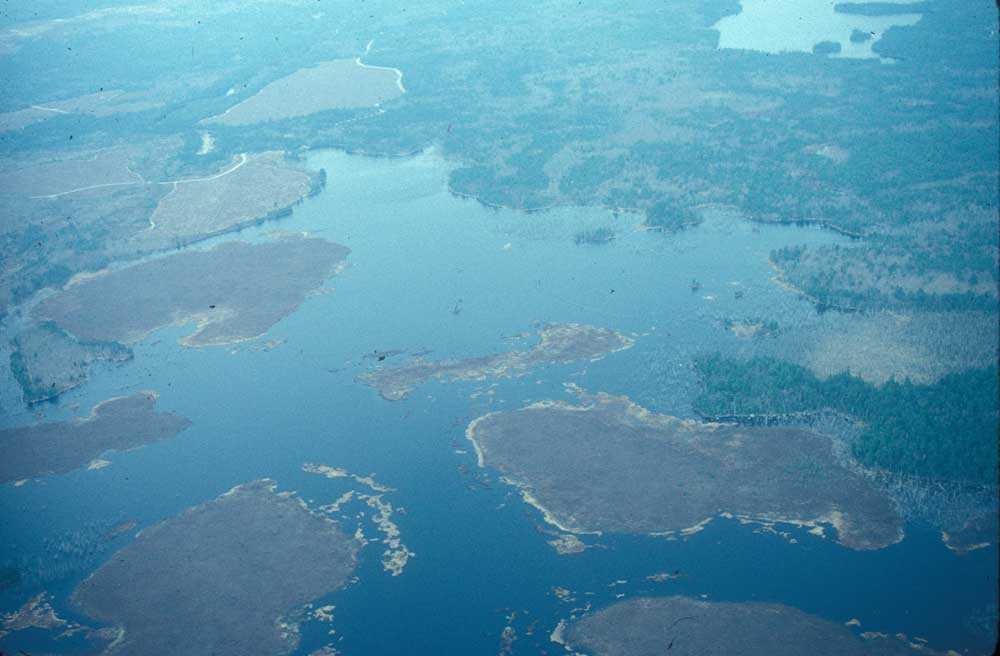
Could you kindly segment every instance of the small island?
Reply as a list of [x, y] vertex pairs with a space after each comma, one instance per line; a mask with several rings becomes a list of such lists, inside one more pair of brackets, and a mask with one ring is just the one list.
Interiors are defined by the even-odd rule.
[[568, 533], [621, 533], [672, 536], [691, 535], [719, 516], [768, 525], [784, 523], [808, 527], [822, 537], [825, 523], [836, 528], [838, 543], [853, 549], [879, 549], [903, 539], [903, 521], [888, 498], [861, 476], [839, 462], [829, 437], [796, 428], [744, 426], [688, 420], [653, 413], [623, 397], [589, 393], [569, 385], [582, 404], [546, 400], [515, 411], [492, 412], [473, 421], [465, 433], [476, 449], [479, 465], [497, 468], [507, 482], [519, 488], [525, 501], [541, 509], [547, 521]]
[[394, 401], [403, 399], [419, 384], [432, 380], [447, 383], [462, 381], [476, 381], [522, 375], [534, 367], [549, 364], [599, 359], [610, 353], [627, 349], [634, 345], [634, 340], [613, 330], [572, 323], [547, 323], [539, 331], [539, 343], [527, 350], [516, 350], [505, 353], [460, 359], [427, 360], [419, 359], [401, 367], [376, 369], [358, 377], [358, 381], [377, 389], [384, 399]]
[[574, 622], [561, 622], [552, 635], [552, 640], [575, 652], [595, 656], [660, 656], [668, 651], [678, 656], [698, 656], [730, 654], [767, 654], [771, 656], [797, 656], [804, 654], [819, 656], [886, 656], [912, 654], [935, 656], [941, 654], [921, 644], [910, 644], [903, 634], [866, 633], [859, 635], [847, 627], [781, 604], [757, 602], [708, 602], [680, 596], [661, 598], [641, 598], [617, 603]]
[[942, 541], [948, 549], [961, 556], [980, 549], [987, 548], [996, 543], [998, 531], [998, 519], [995, 509], [981, 514], [957, 520], [953, 526], [947, 526], [941, 530]]
[[289, 654], [299, 644], [298, 621], [306, 619], [303, 606], [346, 585], [357, 564], [358, 543], [335, 522], [311, 510], [293, 493], [275, 493], [275, 482], [265, 479], [238, 486], [221, 496], [145, 530], [78, 586], [72, 598], [84, 614], [119, 627], [119, 636], [111, 649], [116, 655], [173, 654], [213, 654], [217, 656], [244, 656], [248, 654]]
[[[385, 547], [382, 556], [382, 568], [393, 576], [401, 575], [411, 557], [416, 556], [403, 542], [399, 528], [393, 520], [394, 512], [401, 510], [382, 497], [397, 490], [376, 482], [372, 475], [360, 476], [343, 469], [315, 463], [307, 463], [302, 466], [303, 471], [320, 475], [330, 479], [349, 479], [368, 488], [373, 494], [359, 493], [353, 490], [346, 492], [334, 503], [321, 506], [318, 510], [331, 514], [340, 511], [343, 505], [355, 499], [366, 504], [369, 508], [368, 516], [378, 532], [382, 534], [381, 542]], [[367, 543], [359, 526], [357, 537]]]
[[176, 414], [155, 411], [157, 395], [152, 392], [140, 392], [129, 396], [110, 399], [95, 406], [89, 416], [61, 422], [51, 422], [0, 430], [0, 483], [8, 483], [48, 475], [65, 473], [86, 465], [107, 451], [127, 451], [154, 442], [172, 437], [190, 426], [189, 420]]
[[18, 610], [0, 615], [0, 639], [11, 633], [28, 629], [37, 629], [50, 630], [66, 626], [68, 622], [57, 614], [51, 605], [51, 595], [43, 591], [36, 594], [22, 605]]
[[231, 343], [260, 336], [299, 306], [310, 292], [318, 288], [337, 271], [349, 252], [346, 247], [318, 238], [289, 235], [264, 243], [226, 242], [206, 251], [187, 251], [149, 261], [123, 269], [108, 271], [73, 284], [39, 304], [32, 313], [36, 320], [51, 321], [81, 340], [134, 344], [158, 328], [195, 322], [198, 330], [181, 341], [184, 345], [197, 346]]
[[766, 321], [758, 318], [746, 318], [741, 320], [726, 319], [723, 323], [725, 329], [740, 339], [750, 339], [777, 335], [780, 329], [777, 322], [773, 320]]

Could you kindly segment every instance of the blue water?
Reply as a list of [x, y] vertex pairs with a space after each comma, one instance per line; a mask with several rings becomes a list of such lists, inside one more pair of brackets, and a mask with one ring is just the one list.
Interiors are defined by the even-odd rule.
[[[291, 218], [241, 233], [240, 239], [260, 240], [276, 229], [307, 232], [350, 246], [349, 267], [328, 282], [334, 293], [313, 296], [263, 338], [287, 340], [272, 351], [251, 351], [246, 344], [189, 350], [176, 344], [189, 328], [163, 329], [136, 346], [133, 362], [98, 369], [87, 384], [41, 410], [50, 419], [72, 416], [109, 397], [149, 388], [160, 393], [160, 407], [190, 417], [194, 426], [175, 438], [125, 454], [111, 454], [112, 466], [0, 488], [3, 529], [0, 561], [42, 553], [44, 539], [131, 519], [145, 527], [257, 477], [269, 477], [318, 506], [358, 485], [303, 473], [305, 461], [341, 467], [399, 489], [385, 498], [407, 510], [394, 516], [406, 546], [416, 554], [399, 578], [382, 571], [379, 543], [364, 549], [357, 582], [319, 602], [337, 605], [333, 624], [305, 623], [301, 654], [330, 641], [348, 654], [441, 653], [494, 653], [509, 615], [519, 636], [514, 653], [537, 653], [557, 623], [588, 601], [598, 608], [624, 595], [685, 593], [714, 599], [779, 601], [839, 622], [860, 618], [862, 629], [924, 637], [935, 647], [986, 649], [962, 624], [964, 618], [996, 600], [996, 548], [958, 557], [943, 547], [936, 530], [912, 525], [904, 542], [876, 552], [854, 552], [792, 528], [797, 544], [734, 522], [716, 522], [686, 541], [616, 536], [585, 540], [602, 547], [560, 557], [546, 544], [542, 517], [488, 471], [478, 484], [475, 459], [464, 440], [464, 426], [478, 414], [542, 399], [567, 397], [563, 382], [628, 396], [652, 410], [690, 417], [694, 390], [690, 356], [708, 349], [744, 354], [755, 347], [726, 333], [721, 321], [751, 316], [777, 320], [789, 330], [807, 331], [821, 320], [809, 305], [770, 282], [769, 251], [788, 244], [838, 242], [841, 238], [815, 228], [754, 226], [722, 208], [708, 209], [704, 225], [674, 236], [642, 231], [640, 217], [593, 208], [564, 208], [535, 214], [489, 209], [447, 193], [448, 163], [432, 152], [404, 159], [378, 159], [317, 151], [309, 161], [329, 174], [327, 190], [298, 207]], [[494, 396], [469, 397], [491, 383], [427, 384], [402, 402], [389, 403], [353, 379], [373, 364], [361, 356], [377, 349], [433, 350], [431, 357], [458, 357], [526, 347], [533, 338], [510, 339], [541, 321], [575, 321], [635, 334], [637, 346], [598, 362], [542, 367], [519, 379], [497, 381]], [[87, 573], [130, 539], [122, 536], [66, 572], [41, 572], [35, 585], [0, 592], [0, 609], [15, 609], [39, 588], [54, 593], [59, 614], [76, 618], [66, 596]], [[607, 246], [575, 246], [576, 231], [610, 225], [618, 236]], [[9, 649], [54, 649], [39, 632], [22, 632], [9, 638]], [[346, 507], [345, 528], [361, 525], [370, 539], [377, 537], [358, 504]], [[657, 585], [644, 577], [677, 568], [684, 577]], [[13, 412], [0, 425], [26, 423], [34, 409]], [[576, 603], [560, 602], [551, 591], [555, 585], [574, 591]], [[58, 649], [69, 652], [83, 643], [58, 642]], [[693, 277], [704, 285], [696, 294], [689, 287]]]

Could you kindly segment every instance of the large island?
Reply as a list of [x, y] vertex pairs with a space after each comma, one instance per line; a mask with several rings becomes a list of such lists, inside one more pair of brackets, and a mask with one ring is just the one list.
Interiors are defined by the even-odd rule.
[[61, 422], [50, 422], [0, 430], [0, 483], [24, 480], [45, 475], [65, 473], [83, 466], [107, 451], [125, 451], [171, 437], [190, 426], [190, 420], [173, 413], [155, 411], [157, 394], [150, 392], [139, 392], [129, 396], [110, 399], [95, 406], [89, 416]]
[[346, 247], [321, 239], [291, 235], [265, 243], [227, 242], [206, 251], [193, 250], [151, 260], [129, 268], [109, 271], [74, 284], [39, 304], [32, 313], [35, 318], [52, 321], [81, 340], [135, 343], [155, 329], [170, 325], [196, 322], [196, 332], [181, 342], [192, 347], [228, 343], [257, 337], [299, 306], [309, 294], [335, 273], [350, 251]]
[[652, 413], [624, 397], [587, 393], [573, 386], [582, 404], [553, 401], [539, 402], [515, 411], [494, 412], [474, 420], [466, 430], [476, 449], [480, 466], [496, 467], [508, 482], [519, 487], [525, 500], [541, 509], [549, 522], [570, 533], [691, 534], [719, 515], [768, 524], [780, 522], [812, 527], [812, 532], [823, 535], [823, 523], [836, 527], [838, 543], [853, 549], [878, 549], [903, 539], [902, 521], [889, 499], [837, 458], [830, 438], [806, 430], [698, 422]]
[[911, 642], [903, 635], [889, 636], [883, 633], [867, 632], [857, 635], [849, 628], [780, 604], [753, 602], [738, 603], [701, 601], [681, 596], [662, 598], [642, 598], [618, 603], [569, 624], [561, 623], [551, 638], [578, 652], [598, 656], [660, 656], [666, 653], [678, 656], [721, 656], [735, 654], [766, 654], [770, 656], [885, 656], [911, 654], [939, 655], [917, 640]]
[[291, 653], [299, 643], [298, 624], [305, 604], [343, 587], [356, 566], [358, 542], [343, 531], [337, 523], [311, 510], [293, 493], [275, 493], [275, 482], [264, 479], [238, 486], [218, 498], [142, 531], [134, 542], [117, 553], [77, 588], [73, 598], [85, 614], [120, 628], [118, 638], [105, 652], [120, 656], [154, 654], [211, 654], [218, 656]]

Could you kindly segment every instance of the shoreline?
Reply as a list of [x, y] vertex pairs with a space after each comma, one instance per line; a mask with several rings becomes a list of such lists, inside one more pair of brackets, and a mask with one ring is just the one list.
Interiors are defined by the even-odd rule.
[[[554, 516], [552, 512], [541, 503], [531, 492], [528, 487], [505, 475], [501, 475], [501, 480], [506, 484], [516, 488], [519, 492], [524, 502], [534, 507], [541, 512], [545, 521], [565, 533], [576, 535], [602, 535], [602, 531], [592, 531], [576, 528], [567, 527]], [[502, 411], [496, 411], [481, 416], [472, 421], [466, 428], [466, 439], [472, 443], [476, 453], [478, 468], [486, 468], [484, 451], [474, 437], [475, 429], [479, 422], [497, 414]]]
[[477, 458], [477, 464], [479, 468], [485, 468], [484, 452], [474, 437], [474, 431], [479, 422], [489, 417], [499, 413], [501, 411], [495, 411], [481, 416], [475, 419], [467, 426], [465, 431], [466, 439], [473, 445]]
[[577, 535], [594, 535], [599, 536], [603, 535], [603, 531], [597, 531], [574, 528], [567, 527], [558, 520], [549, 509], [542, 505], [540, 501], [531, 493], [527, 487], [505, 476], [500, 478], [507, 484], [512, 486], [518, 489], [524, 502], [534, 507], [541, 512], [546, 523], [553, 525], [562, 532]]
[[864, 312], [861, 308], [856, 308], [828, 303], [819, 299], [789, 282], [784, 277], [786, 273], [770, 256], [767, 261], [769, 265], [777, 274], [770, 279], [772, 283], [785, 290], [796, 294], [809, 301], [815, 306], [829, 309], [844, 313], [852, 314]]

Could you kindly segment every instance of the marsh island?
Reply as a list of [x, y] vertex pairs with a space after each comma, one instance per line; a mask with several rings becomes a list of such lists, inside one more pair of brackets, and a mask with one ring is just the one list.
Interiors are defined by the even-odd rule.
[[151, 392], [140, 392], [129, 396], [110, 399], [95, 406], [89, 416], [66, 421], [41, 423], [28, 426], [0, 430], [0, 483], [15, 481], [53, 474], [65, 473], [83, 466], [107, 451], [125, 451], [171, 437], [190, 426], [190, 420], [173, 413], [155, 411], [157, 395]]
[[139, 341], [156, 328], [195, 321], [199, 328], [182, 343], [197, 346], [234, 342], [259, 336], [301, 304], [308, 293], [334, 274], [349, 252], [346, 247], [322, 239], [297, 236], [287, 236], [265, 243], [226, 242], [208, 251], [190, 251], [151, 260], [132, 267], [108, 272], [72, 285], [41, 303], [33, 312], [36, 318], [54, 322], [80, 339], [96, 341], [113, 341], [128, 344]]
[[691, 534], [719, 515], [766, 523], [782, 522], [809, 526], [822, 536], [822, 523], [835, 526], [839, 543], [853, 549], [878, 549], [903, 539], [902, 521], [891, 502], [865, 479], [838, 462], [830, 437], [794, 428], [752, 427], [684, 420], [651, 412], [625, 398], [574, 389], [582, 404], [553, 401], [539, 402], [518, 410], [491, 413], [474, 420], [465, 431], [476, 448], [480, 465], [498, 469], [508, 482], [520, 488], [525, 499], [543, 511], [549, 522], [570, 533]]
[[595, 656], [659, 656], [667, 650], [678, 655], [768, 654], [772, 656], [790, 656], [804, 654], [819, 656], [885, 656], [917, 653], [930, 656], [938, 653], [921, 644], [910, 644], [903, 635], [893, 636], [877, 633], [856, 634], [847, 627], [781, 604], [754, 602], [739, 603], [702, 601], [680, 596], [662, 598], [641, 598], [618, 603], [570, 624], [561, 624], [552, 638], [577, 651]]
[[419, 384], [432, 380], [441, 382], [474, 381], [522, 375], [534, 367], [549, 364], [599, 359], [612, 352], [628, 349], [634, 344], [634, 340], [613, 330], [572, 323], [547, 323], [539, 332], [539, 343], [527, 350], [515, 350], [504, 353], [460, 359], [427, 360], [419, 359], [399, 367], [375, 369], [358, 377], [359, 382], [376, 388], [384, 399], [393, 401], [403, 399]]
[[215, 499], [147, 529], [77, 587], [73, 598], [85, 614], [121, 628], [114, 654], [207, 654], [240, 656], [253, 653], [286, 654], [293, 651], [299, 642], [295, 614], [308, 602], [343, 587], [356, 566], [358, 543], [333, 521], [311, 510], [293, 493], [275, 493], [275, 482], [265, 479], [241, 485]]

